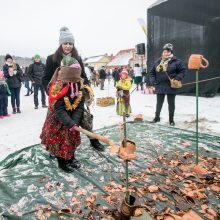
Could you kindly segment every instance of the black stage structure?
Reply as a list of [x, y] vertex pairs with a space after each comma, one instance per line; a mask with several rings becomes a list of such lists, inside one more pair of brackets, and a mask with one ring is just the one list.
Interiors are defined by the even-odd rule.
[[[147, 67], [149, 72], [154, 62], [161, 54], [163, 45], [166, 43], [172, 43], [174, 46], [174, 55], [183, 60], [186, 65], [191, 54], [201, 54], [209, 60], [210, 64], [209, 68], [199, 70], [199, 80], [204, 80], [219, 77], [219, 78], [199, 83], [199, 95], [204, 96], [211, 97], [220, 92], [220, 0], [159, 0], [147, 9], [147, 24], [148, 28], [147, 47]], [[195, 94], [195, 83], [193, 84], [189, 84], [182, 87], [181, 92], [187, 94]], [[190, 70], [184, 79], [183, 83], [195, 82], [195, 70]]]

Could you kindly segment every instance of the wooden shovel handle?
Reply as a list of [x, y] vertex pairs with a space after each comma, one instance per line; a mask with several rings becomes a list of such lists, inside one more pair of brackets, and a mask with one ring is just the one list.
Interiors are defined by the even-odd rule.
[[97, 139], [100, 141], [112, 146], [115, 145], [113, 141], [108, 139], [108, 138], [105, 137], [99, 134], [93, 133], [89, 131], [82, 128], [76, 127], [75, 130], [80, 132], [90, 137], [90, 138]]

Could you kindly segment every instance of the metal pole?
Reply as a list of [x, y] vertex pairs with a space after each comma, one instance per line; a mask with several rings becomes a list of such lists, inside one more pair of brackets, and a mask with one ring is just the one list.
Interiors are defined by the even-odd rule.
[[[126, 181], [126, 201], [129, 205], [130, 201], [130, 198], [128, 189], [129, 185], [128, 178], [128, 162], [126, 159], [125, 163], [125, 167]], [[123, 115], [124, 129], [123, 147], [126, 147], [127, 143], [127, 138], [126, 123], [126, 114], [124, 111]]]
[[198, 82], [198, 70], [196, 70], [196, 164], [198, 164], [198, 99], [199, 89], [198, 85], [199, 87]]
[[[141, 67], [142, 75], [143, 76], [143, 59], [143, 55], [141, 55]], [[141, 86], [141, 90], [143, 90], [143, 78], [144, 77], [142, 77]]]

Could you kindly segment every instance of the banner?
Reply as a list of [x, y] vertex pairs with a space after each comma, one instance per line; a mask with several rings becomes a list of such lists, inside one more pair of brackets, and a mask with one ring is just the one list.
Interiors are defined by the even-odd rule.
[[138, 22], [140, 25], [146, 36], [147, 36], [147, 26], [145, 22], [142, 18], [138, 18]]

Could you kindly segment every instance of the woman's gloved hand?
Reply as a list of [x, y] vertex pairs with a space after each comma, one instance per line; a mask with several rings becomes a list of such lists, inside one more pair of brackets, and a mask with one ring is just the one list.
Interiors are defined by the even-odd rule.
[[78, 127], [75, 123], [69, 130], [72, 131], [77, 131], [75, 129]]

